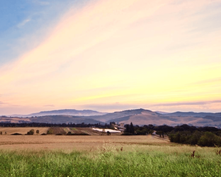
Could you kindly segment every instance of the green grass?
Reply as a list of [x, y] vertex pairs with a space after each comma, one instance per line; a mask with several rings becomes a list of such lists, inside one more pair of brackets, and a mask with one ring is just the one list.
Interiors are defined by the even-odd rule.
[[197, 157], [192, 159], [190, 156], [193, 147], [183, 146], [172, 147], [170, 146], [142, 146], [131, 145], [121, 151], [116, 151], [116, 147], [111, 147], [105, 146], [101, 149], [93, 152], [73, 152], [69, 153], [48, 151], [34, 152], [25, 151], [21, 152], [0, 151], [0, 177], [15, 176], [21, 177], [26, 176], [35, 176], [39, 177], [50, 176], [56, 176], [60, 177], [69, 176], [89, 176], [93, 177], [98, 176], [112, 176], [116, 177], [123, 176], [172, 176], [176, 177], [183, 176], [183, 177], [190, 176], [202, 176], [221, 177], [221, 156], [215, 154], [216, 148], [195, 148]]

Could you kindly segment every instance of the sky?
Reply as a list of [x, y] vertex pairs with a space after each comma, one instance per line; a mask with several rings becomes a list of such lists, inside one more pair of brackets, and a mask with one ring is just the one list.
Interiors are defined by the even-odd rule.
[[171, 112], [178, 111], [221, 112], [221, 4], [221, 0], [107, 0], [4, 0], [0, 0], [0, 115], [25, 114], [47, 110], [68, 109], [90, 109], [105, 112], [142, 108], [157, 111]]

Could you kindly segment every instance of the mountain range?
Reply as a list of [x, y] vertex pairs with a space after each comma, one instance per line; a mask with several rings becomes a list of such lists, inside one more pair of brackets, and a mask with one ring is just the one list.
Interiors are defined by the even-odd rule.
[[26, 117], [41, 116], [58, 115], [63, 115], [80, 116], [87, 116], [102, 115], [106, 114], [106, 113], [90, 110], [84, 110], [68, 109], [62, 109], [60, 110], [55, 110], [47, 111], [43, 111], [36, 113], [34, 113], [26, 115], [13, 115], [10, 117]]
[[143, 109], [139, 109], [127, 110], [110, 113], [106, 113], [90, 110], [63, 109], [63, 110], [44, 111], [27, 115], [19, 116], [9, 116], [11, 117], [4, 116], [0, 116], [0, 122], [12, 122], [16, 123], [21, 122], [28, 122], [51, 123], [80, 123], [84, 122], [85, 124], [89, 124], [101, 123], [101, 124], [113, 122], [122, 123], [128, 124], [132, 122], [135, 125], [146, 125], [150, 124], [159, 125], [167, 125], [174, 126], [184, 124], [192, 125], [197, 126], [210, 126], [221, 127], [221, 113], [210, 113], [202, 112], [198, 113], [194, 112], [180, 112], [168, 113], [159, 111], [155, 112], [150, 110]]

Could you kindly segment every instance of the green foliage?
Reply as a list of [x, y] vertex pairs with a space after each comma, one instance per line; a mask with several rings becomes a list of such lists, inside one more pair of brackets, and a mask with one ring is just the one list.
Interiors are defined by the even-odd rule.
[[67, 135], [72, 135], [72, 132], [70, 131], [68, 131]]
[[34, 135], [34, 129], [31, 129], [28, 133], [27, 131], [27, 135]]
[[183, 143], [194, 145], [196, 145], [197, 144], [200, 138], [203, 134], [203, 132], [196, 131], [192, 134], [190, 133], [186, 140], [187, 141]]
[[154, 130], [150, 128], [154, 128], [150, 126], [152, 125], [146, 126], [147, 125], [143, 126], [134, 126], [134, 133], [137, 135], [143, 135], [152, 134]]
[[134, 134], [134, 127], [132, 122], [131, 121], [130, 128], [130, 133], [133, 134]]
[[[120, 176], [125, 177], [144, 176], [175, 177], [180, 176], [191, 177], [206, 176], [221, 177], [221, 158], [212, 150], [207, 149], [200, 152], [196, 151], [201, 158], [191, 158], [189, 153], [183, 152], [176, 153], [172, 152], [168, 152], [166, 153], [160, 150], [153, 150], [151, 151], [147, 150], [125, 151], [116, 152], [110, 151], [96, 153], [92, 154], [83, 152], [82, 153], [78, 152], [67, 153], [59, 152], [27, 152], [23, 153], [9, 152], [0, 152], [0, 157], [1, 161], [0, 168], [0, 176], [23, 177], [27, 176], [46, 177], [56, 176], [60, 177], [65, 176], [91, 176], [101, 177], [106, 176], [113, 177]], [[180, 149], [180, 147], [176, 147], [176, 149]]]
[[156, 131], [156, 134], [159, 135], [159, 136], [164, 138], [164, 132], [162, 131]]
[[170, 133], [169, 136], [170, 141], [172, 142], [186, 144], [196, 145], [196, 144], [200, 146], [209, 146], [207, 147], [221, 146], [221, 137], [218, 136], [211, 132], [204, 132], [196, 131], [193, 133], [192, 133], [189, 131], [179, 131], [175, 133]]
[[128, 124], [127, 123], [126, 128], [124, 132], [124, 135], [133, 135], [135, 133], [133, 124], [131, 121], [130, 125]]
[[217, 146], [221, 146], [221, 138], [218, 136], [210, 132], [205, 132], [204, 135], [201, 136], [198, 142], [198, 145], [203, 146], [211, 146], [209, 147]]
[[53, 130], [54, 129], [50, 128], [47, 130], [47, 134], [53, 134]]

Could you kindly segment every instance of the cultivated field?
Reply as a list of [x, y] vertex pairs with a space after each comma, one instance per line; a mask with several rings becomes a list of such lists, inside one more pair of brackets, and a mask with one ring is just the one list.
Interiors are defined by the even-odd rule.
[[60, 135], [62, 136], [54, 135], [44, 135], [46, 136], [38, 135], [37, 136], [31, 135], [15, 135], [17, 136], [9, 135], [0, 135], [0, 149], [9, 150], [38, 150], [36, 151], [43, 150], [57, 150], [70, 151], [74, 150], [83, 151], [93, 151], [99, 149], [105, 145], [110, 147], [114, 146], [118, 147], [122, 146], [126, 148], [127, 147], [131, 148], [131, 145], [155, 145], [159, 144], [164, 145], [170, 144], [167, 139], [161, 139], [150, 136], [152, 135], [146, 136], [90, 136], [74, 136]]
[[46, 133], [48, 129], [48, 127], [0, 127], [0, 130], [4, 136], [5, 132], [6, 132], [7, 135], [10, 135], [16, 133], [25, 134], [32, 129], [36, 130], [34, 131], [39, 130], [39, 134]]

